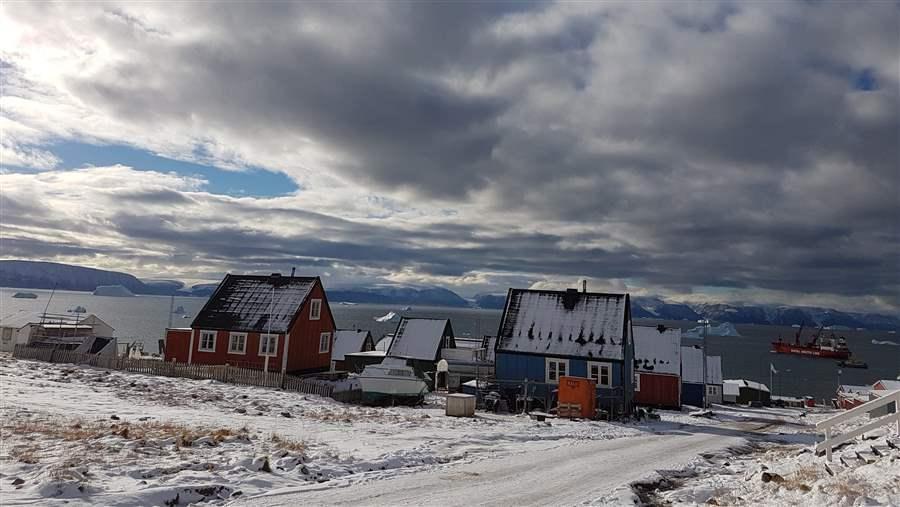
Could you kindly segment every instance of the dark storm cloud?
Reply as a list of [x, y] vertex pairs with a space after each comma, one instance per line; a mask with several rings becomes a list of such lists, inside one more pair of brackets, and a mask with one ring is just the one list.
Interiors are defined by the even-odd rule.
[[[733, 3], [511, 3], [505, 2], [186, 4], [175, 18], [116, 8], [115, 15], [91, 18], [92, 29], [112, 45], [131, 48], [130, 57], [106, 61], [90, 73], [66, 76], [66, 89], [96, 110], [141, 129], [187, 129], [235, 151], [236, 165], [288, 158], [308, 144], [329, 155], [306, 171], [333, 174], [390, 195], [402, 189], [417, 208], [467, 206], [476, 211], [427, 226], [365, 223], [333, 214], [245, 200], [218, 201], [215, 205], [249, 221], [196, 225], [153, 211], [114, 213], [109, 224], [120, 235], [221, 261], [262, 263], [266, 259], [327, 259], [352, 265], [451, 277], [482, 271], [631, 279], [650, 287], [711, 286], [877, 296], [900, 308], [900, 151], [900, 94], [898, 62], [899, 11], [893, 3], [844, 4], [807, 2]], [[137, 204], [182, 206], [200, 201], [182, 192], [155, 189], [130, 196]], [[317, 232], [263, 232], [251, 224], [263, 219], [303, 223]], [[31, 6], [13, 16], [62, 16], [61, 7]], [[202, 35], [177, 25], [177, 19], [202, 20]]]

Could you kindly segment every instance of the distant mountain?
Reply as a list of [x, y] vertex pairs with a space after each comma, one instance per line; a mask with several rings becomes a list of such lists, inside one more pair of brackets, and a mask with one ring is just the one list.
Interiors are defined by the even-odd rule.
[[476, 307], [483, 309], [502, 309], [505, 307], [506, 295], [483, 294], [478, 294], [473, 298]]
[[343, 289], [327, 289], [328, 299], [332, 302], [366, 303], [373, 304], [395, 304], [456, 307], [466, 307], [471, 306], [469, 302], [450, 290], [438, 287], [406, 287], [384, 286], [374, 286]]
[[843, 312], [827, 308], [728, 304], [693, 304], [667, 303], [658, 297], [634, 297], [632, 305], [632, 314], [634, 318], [653, 318], [665, 320], [687, 320], [694, 321], [703, 318], [719, 322], [730, 322], [734, 324], [764, 324], [777, 325], [838, 326], [850, 328], [863, 328], [875, 330], [900, 330], [900, 318], [872, 313], [861, 313]]
[[634, 318], [658, 318], [668, 320], [690, 320], [694, 321], [699, 319], [700, 315], [689, 306], [685, 304], [677, 303], [668, 303], [659, 298], [653, 297], [634, 297], [632, 307], [632, 314]]
[[[669, 302], [660, 297], [642, 297], [632, 297], [632, 317], [637, 318], [695, 321], [702, 318], [736, 324], [758, 324], [823, 326], [836, 326], [877, 330], [900, 330], [900, 316], [869, 313], [844, 312], [828, 308], [763, 305], [688, 303]], [[187, 289], [181, 281], [164, 279], [151, 279], [141, 280], [129, 274], [57, 263], [16, 260], [0, 260], [0, 286], [21, 288], [73, 290], [91, 292], [99, 286], [121, 286], [135, 294], [192, 296], [209, 297], [219, 284], [215, 283], [196, 284]], [[327, 289], [329, 301], [337, 302], [462, 307], [474, 306], [487, 309], [503, 309], [506, 295], [486, 294], [475, 295], [473, 302], [467, 301], [454, 292], [444, 288], [431, 286], [376, 286]]]
[[51, 262], [12, 260], [0, 260], [0, 286], [21, 288], [44, 289], [53, 289], [92, 292], [99, 286], [120, 286], [135, 294], [152, 295], [171, 295], [188, 296], [205, 294], [195, 294], [190, 290], [182, 290], [184, 283], [167, 280], [154, 280], [142, 281], [130, 274]]

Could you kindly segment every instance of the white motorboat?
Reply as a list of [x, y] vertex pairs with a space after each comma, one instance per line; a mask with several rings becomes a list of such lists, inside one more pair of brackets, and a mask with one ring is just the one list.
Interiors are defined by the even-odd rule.
[[377, 404], [400, 404], [413, 405], [421, 403], [424, 399], [424, 395], [428, 392], [428, 387], [424, 380], [416, 376], [414, 369], [406, 364], [406, 359], [387, 357], [380, 364], [368, 365], [358, 377], [362, 391], [364, 403]]

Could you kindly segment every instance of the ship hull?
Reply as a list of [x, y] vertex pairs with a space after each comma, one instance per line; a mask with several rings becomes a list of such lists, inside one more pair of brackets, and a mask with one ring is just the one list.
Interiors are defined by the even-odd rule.
[[818, 347], [814, 347], [790, 344], [781, 342], [772, 342], [773, 352], [784, 354], [789, 354], [800, 355], [810, 357], [818, 357], [836, 359], [848, 359], [851, 353], [847, 350], [822, 349]]

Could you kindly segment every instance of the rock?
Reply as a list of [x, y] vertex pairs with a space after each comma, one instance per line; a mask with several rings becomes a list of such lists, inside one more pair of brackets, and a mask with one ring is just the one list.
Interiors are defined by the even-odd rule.
[[240, 407], [236, 409], [235, 408], [235, 412], [239, 413], [244, 414], [246, 413], [246, 409], [241, 407]]
[[775, 473], [763, 472], [761, 476], [762, 482], [767, 483], [769, 482], [782, 483], [784, 482], [784, 478], [778, 474]]
[[305, 466], [301, 466], [300, 471], [302, 474], [307, 475], [309, 474], [309, 472], [308, 468], [304, 465]]
[[293, 417], [291, 413], [284, 411], [286, 412], [281, 412], [280, 416], [287, 418], [291, 418]]
[[17, 486], [25, 483], [26, 482], [22, 479], [17, 477], [12, 480], [12, 484], [13, 486]]
[[109, 418], [112, 420], [120, 420], [120, 416], [119, 418], [118, 416], [114, 414]]

